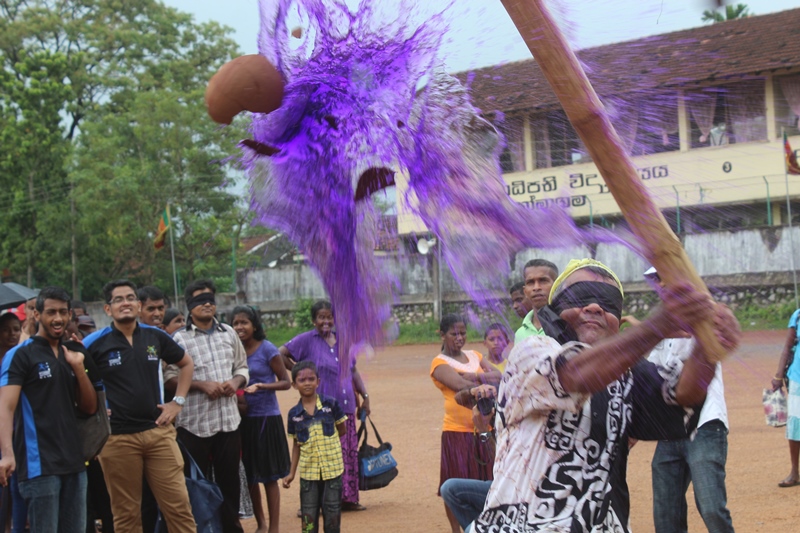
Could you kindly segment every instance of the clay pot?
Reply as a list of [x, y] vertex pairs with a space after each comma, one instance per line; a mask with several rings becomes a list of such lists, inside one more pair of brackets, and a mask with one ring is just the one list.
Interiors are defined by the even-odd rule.
[[209, 82], [205, 94], [205, 100], [209, 115], [216, 122], [229, 125], [233, 118], [242, 111], [249, 111], [259, 113], [269, 113], [280, 107], [284, 91], [284, 80], [275, 67], [264, 57], [256, 53], [236, 58], [222, 66]]

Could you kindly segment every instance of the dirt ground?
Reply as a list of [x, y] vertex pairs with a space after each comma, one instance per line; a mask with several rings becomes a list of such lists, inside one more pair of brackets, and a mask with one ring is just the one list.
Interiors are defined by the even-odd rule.
[[[448, 531], [442, 502], [436, 495], [439, 472], [440, 436], [444, 401], [428, 376], [430, 361], [438, 351], [437, 345], [387, 347], [370, 361], [359, 361], [359, 368], [368, 385], [373, 413], [372, 418], [384, 439], [394, 446], [393, 454], [399, 463], [399, 475], [387, 488], [361, 493], [361, 500], [367, 511], [343, 513], [342, 531], [348, 533], [366, 533], [386, 529], [390, 531], [400, 530], [413, 533]], [[727, 480], [728, 502], [736, 530], [742, 533], [786, 533], [797, 530], [800, 519], [800, 487], [784, 489], [776, 486], [789, 472], [788, 446], [782, 429], [766, 427], [761, 404], [761, 393], [773, 374], [785, 335], [784, 331], [746, 332], [743, 346], [724, 363], [724, 382], [730, 422]], [[655, 443], [641, 442], [632, 450], [629, 463], [628, 480], [632, 496], [632, 531], [636, 533], [653, 532], [650, 464]], [[299, 531], [300, 522], [295, 514], [299, 506], [299, 489], [294, 485], [290, 490], [281, 490], [281, 527], [284, 532]], [[691, 486], [687, 494], [690, 503], [689, 532], [707, 531], [694, 506]], [[292, 390], [278, 395], [284, 417], [299, 396]], [[249, 533], [255, 531], [255, 520], [244, 520], [245, 530]], [[467, 347], [482, 350], [482, 344]]]

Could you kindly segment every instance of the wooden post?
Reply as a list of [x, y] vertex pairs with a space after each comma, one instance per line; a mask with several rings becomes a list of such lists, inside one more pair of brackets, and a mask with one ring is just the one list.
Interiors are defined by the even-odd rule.
[[[623, 146], [590, 82], [573, 52], [544, 5], [544, 0], [501, 0], [504, 6], [561, 103], [567, 116], [589, 152], [637, 239], [646, 258], [657, 269], [662, 280], [670, 287], [679, 282], [688, 282], [697, 288], [707, 292], [705, 285], [695, 270], [678, 239], [652, 201], [632, 161]], [[718, 341], [710, 321], [695, 326], [696, 337], [705, 350], [708, 361], [717, 362], [727, 354]]]

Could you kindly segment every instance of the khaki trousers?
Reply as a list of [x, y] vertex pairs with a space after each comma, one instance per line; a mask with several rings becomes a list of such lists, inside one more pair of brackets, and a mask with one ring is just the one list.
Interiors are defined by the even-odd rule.
[[142, 523], [141, 506], [143, 473], [157, 501], [170, 533], [197, 533], [186, 487], [182, 456], [176, 441], [176, 429], [171, 425], [132, 434], [111, 435], [99, 457], [110, 496], [116, 533], [142, 533]]

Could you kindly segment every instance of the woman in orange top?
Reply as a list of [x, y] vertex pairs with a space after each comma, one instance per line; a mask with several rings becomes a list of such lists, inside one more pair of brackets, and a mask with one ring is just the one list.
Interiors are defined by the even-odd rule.
[[[440, 486], [449, 478], [461, 478], [481, 480], [491, 480], [494, 460], [493, 448], [489, 448], [486, 436], [476, 435], [473, 423], [471, 409], [458, 405], [455, 400], [456, 393], [482, 383], [499, 381], [500, 374], [488, 364], [479, 352], [462, 350], [466, 340], [466, 322], [460, 315], [451, 314], [443, 317], [440, 324], [440, 334], [442, 338], [442, 353], [436, 356], [432, 362], [430, 373], [434, 383], [443, 393], [445, 410], [441, 446]], [[460, 527], [455, 517], [445, 504], [446, 511], [453, 533], [460, 533]]]

